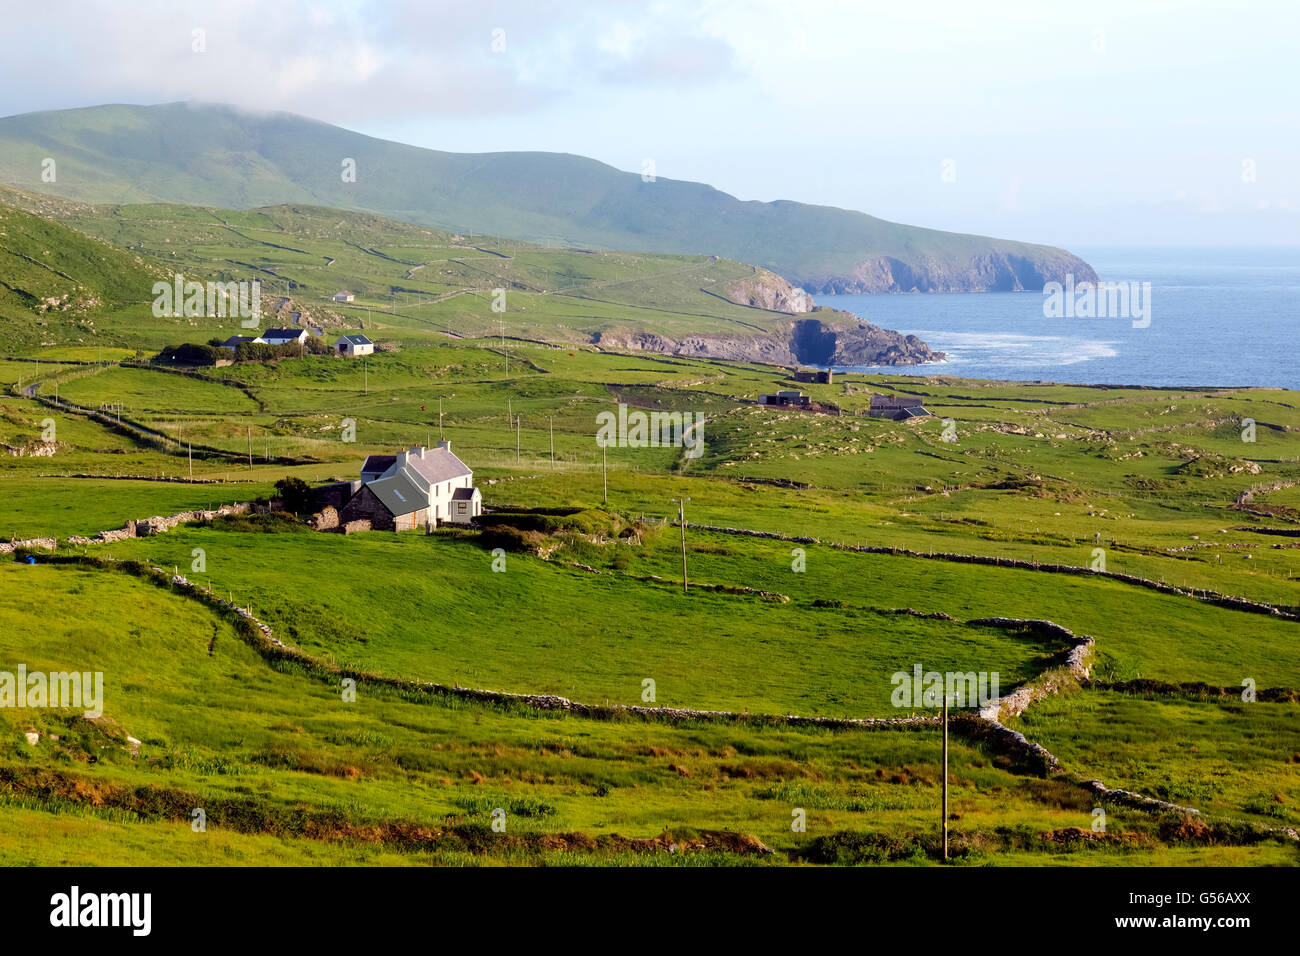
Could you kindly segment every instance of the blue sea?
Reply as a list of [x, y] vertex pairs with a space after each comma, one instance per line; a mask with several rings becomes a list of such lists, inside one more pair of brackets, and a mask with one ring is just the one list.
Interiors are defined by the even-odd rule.
[[1150, 324], [1137, 329], [1130, 318], [1045, 318], [1042, 292], [815, 296], [817, 304], [853, 312], [874, 325], [916, 335], [948, 356], [944, 363], [884, 369], [863, 366], [854, 370], [916, 375], [947, 374], [972, 378], [1164, 386], [1258, 386], [1300, 389], [1300, 248], [1071, 248], [1090, 264], [1104, 281], [1150, 283]]

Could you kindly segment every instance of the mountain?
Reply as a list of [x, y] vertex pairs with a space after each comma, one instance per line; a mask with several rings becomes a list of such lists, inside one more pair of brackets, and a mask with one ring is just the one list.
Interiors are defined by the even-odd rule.
[[[768, 268], [810, 292], [971, 291], [1037, 289], [1072, 272], [1077, 282], [1096, 279], [1092, 268], [1075, 256], [1058, 248], [906, 226], [844, 209], [791, 202], [742, 201], [705, 184], [659, 178], [651, 182], [596, 161], [568, 154], [529, 152], [462, 154], [425, 149], [378, 139], [292, 114], [250, 112], [219, 105], [168, 104], [153, 106], [114, 105], [23, 114], [0, 119], [0, 182], [86, 201], [124, 203], [164, 201], [237, 208], [288, 203], [308, 203], [365, 211], [450, 231], [483, 233], [547, 244], [635, 251], [716, 255]], [[54, 159], [54, 182], [42, 182], [42, 162]], [[344, 182], [344, 160], [355, 161], [355, 182]]]

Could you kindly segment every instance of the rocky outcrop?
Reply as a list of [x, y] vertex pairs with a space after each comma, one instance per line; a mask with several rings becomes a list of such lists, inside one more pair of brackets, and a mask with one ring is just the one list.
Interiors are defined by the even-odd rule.
[[816, 275], [799, 278], [799, 286], [814, 294], [912, 292], [1013, 291], [1040, 291], [1048, 281], [1064, 282], [1067, 275], [1073, 275], [1075, 283], [1098, 281], [1094, 269], [1081, 259], [1063, 250], [1053, 250], [1032, 257], [999, 250], [986, 252], [964, 260], [945, 261], [926, 256], [904, 260], [889, 255], [862, 260], [848, 275]]
[[943, 360], [944, 354], [932, 350], [919, 338], [863, 323], [849, 313], [818, 309], [825, 317], [802, 319], [780, 324], [771, 333], [751, 336], [693, 335], [676, 339], [649, 332], [595, 333], [590, 340], [601, 348], [618, 351], [651, 351], [674, 355], [782, 365], [820, 365], [840, 367], [864, 365], [914, 365]]
[[756, 269], [753, 277], [728, 282], [712, 290], [735, 303], [766, 310], [795, 314], [810, 312], [815, 306], [812, 297], [805, 290], [793, 285], [777, 274], [765, 269]]
[[13, 446], [0, 442], [0, 447], [4, 448], [11, 457], [52, 457], [59, 447], [56, 442], [30, 442], [22, 446]]

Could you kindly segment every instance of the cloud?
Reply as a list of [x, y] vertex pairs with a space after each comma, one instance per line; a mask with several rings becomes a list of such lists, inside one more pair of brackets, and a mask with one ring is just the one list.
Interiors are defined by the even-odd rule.
[[402, 121], [429, 116], [510, 116], [545, 108], [569, 97], [609, 87], [703, 84], [725, 77], [735, 66], [727, 41], [709, 34], [690, 4], [675, 2], [619, 8], [596, 0], [500, 0], [392, 3], [307, 0], [200, 2], [196, 0], [138, 0], [127, 13], [118, 0], [53, 0], [6, 13], [7, 54], [0, 66], [0, 113], [116, 102], [154, 103], [181, 100], [224, 102], [243, 107], [297, 112], [334, 122]]
[[614, 63], [600, 72], [599, 76], [604, 82], [621, 85], [695, 86], [727, 78], [735, 69], [732, 48], [719, 37], [705, 36], [679, 37], [663, 34], [631, 48]]

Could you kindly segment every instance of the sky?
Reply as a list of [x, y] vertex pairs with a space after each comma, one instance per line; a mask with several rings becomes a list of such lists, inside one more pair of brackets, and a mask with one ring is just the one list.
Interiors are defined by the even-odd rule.
[[742, 199], [785, 199], [843, 207], [917, 225], [1079, 248], [1103, 245], [1300, 245], [1300, 4], [1290, 0], [1031, 2], [724, 0], [637, 2], [574, 0], [391, 0], [223, 0], [82, 0], [0, 1], [7, 51], [0, 63], [0, 115], [119, 102], [146, 104], [191, 100], [298, 113], [375, 136], [455, 152], [533, 149], [581, 154], [638, 173], [649, 159], [659, 177], [707, 182]]

